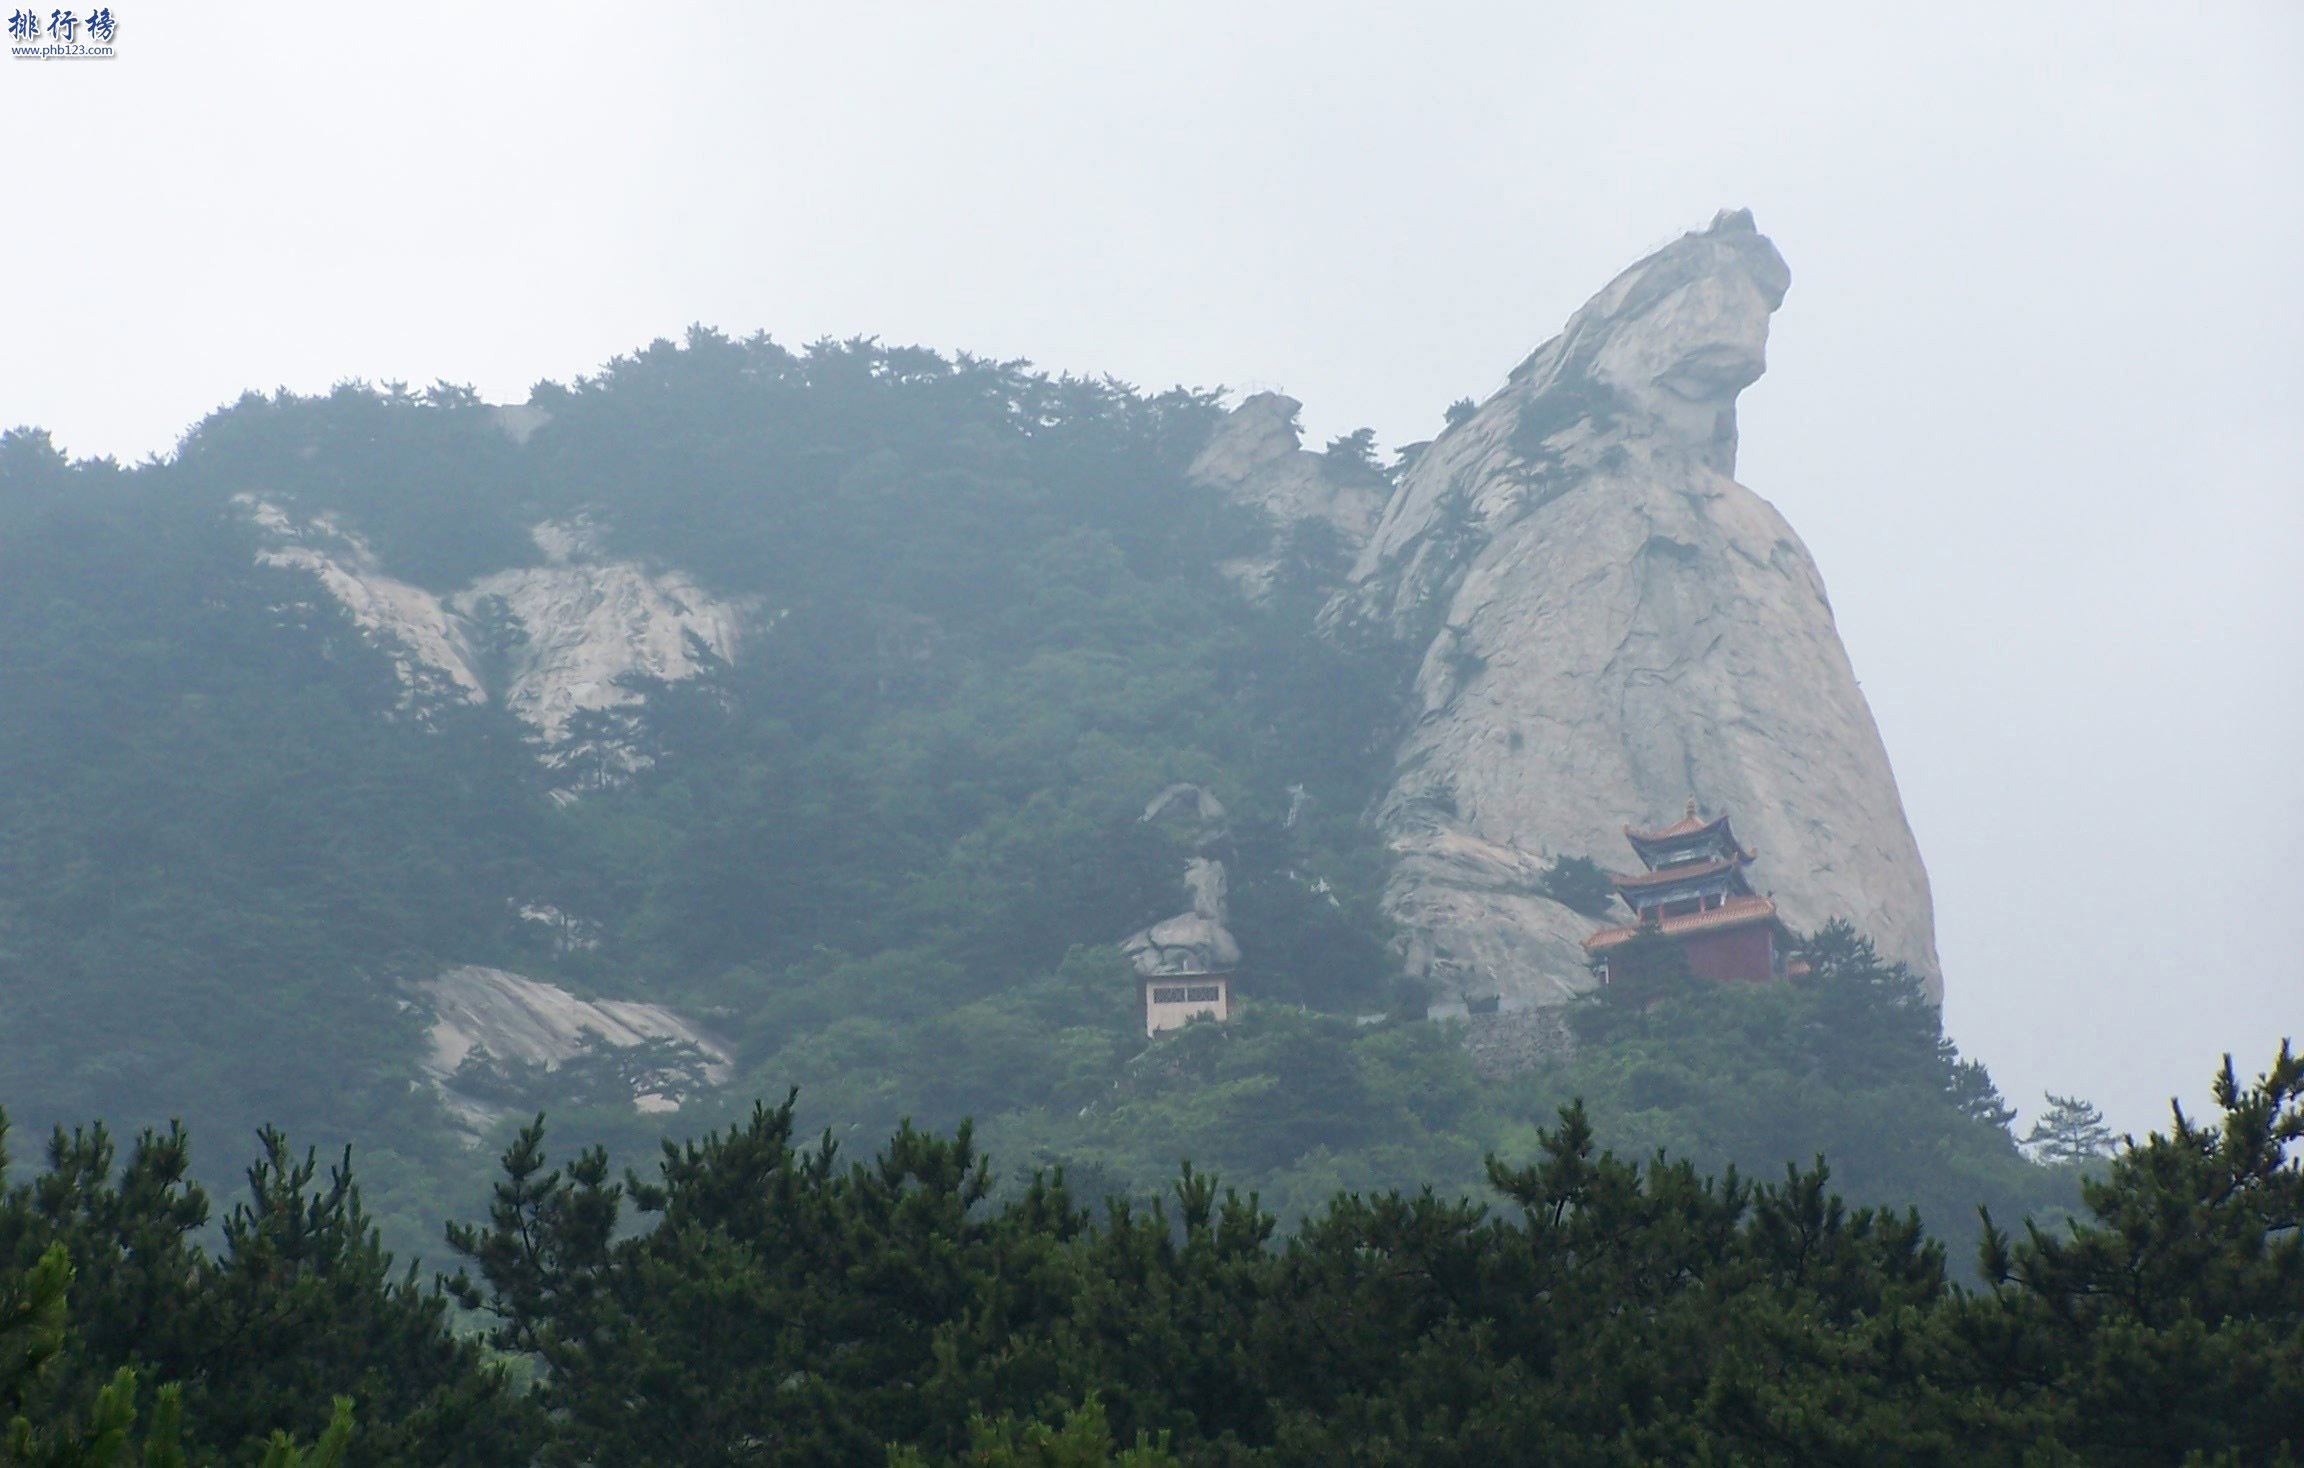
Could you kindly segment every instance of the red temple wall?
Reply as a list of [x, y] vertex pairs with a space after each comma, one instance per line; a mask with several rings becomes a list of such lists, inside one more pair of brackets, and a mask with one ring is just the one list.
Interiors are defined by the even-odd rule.
[[1773, 932], [1765, 923], [1742, 928], [1690, 935], [1681, 940], [1693, 976], [1710, 981], [1766, 981], [1773, 977]]

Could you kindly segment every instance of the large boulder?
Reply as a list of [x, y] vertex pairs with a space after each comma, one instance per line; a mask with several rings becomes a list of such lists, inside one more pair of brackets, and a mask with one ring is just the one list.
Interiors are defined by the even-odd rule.
[[1690, 798], [1732, 813], [1739, 836], [1760, 854], [1752, 875], [1798, 929], [1844, 916], [1941, 992], [1928, 882], [1878, 733], [1838, 637], [1822, 580], [1797, 536], [1770, 504], [1734, 480], [1737, 394], [1761, 376], [1769, 321], [1790, 283], [1783, 259], [1740, 210], [1663, 248], [1616, 277], [1473, 413], [1440, 436], [1411, 463], [1324, 622], [1335, 636], [1408, 644], [1417, 663], [1410, 721], [1376, 817], [1395, 857], [1385, 901], [1408, 935], [1409, 969], [1431, 983], [1436, 1011], [1560, 1003], [1590, 985], [1580, 943], [1597, 925], [1542, 894], [1542, 868], [1563, 853], [1626, 866], [1625, 825], [1667, 825]]
[[419, 1002], [431, 1020], [423, 1068], [448, 1111], [476, 1137], [506, 1116], [533, 1109], [536, 1085], [578, 1059], [628, 1054], [635, 1062], [615, 1073], [635, 1109], [644, 1112], [676, 1111], [692, 1090], [724, 1084], [730, 1075], [731, 1054], [717, 1039], [686, 1018], [663, 1006], [639, 1001], [580, 998], [552, 984], [494, 968], [458, 964], [416, 987]]
[[1181, 885], [1189, 906], [1183, 912], [1150, 925], [1122, 940], [1122, 950], [1138, 974], [1147, 977], [1231, 971], [1239, 966], [1242, 952], [1228, 926], [1228, 875], [1223, 860], [1205, 853], [1221, 850], [1229, 836], [1226, 809], [1213, 794], [1197, 784], [1179, 783], [1165, 788], [1149, 802], [1140, 820], [1161, 828], [1199, 853], [1186, 858]]

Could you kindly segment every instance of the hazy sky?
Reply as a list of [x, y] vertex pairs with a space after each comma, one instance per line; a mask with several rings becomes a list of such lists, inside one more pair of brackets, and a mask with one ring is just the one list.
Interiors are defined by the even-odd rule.
[[1750, 205], [1794, 270], [1765, 379], [1744, 397], [1742, 479], [1784, 509], [1821, 565], [1934, 880], [1951, 1032], [2029, 1110], [2044, 1086], [2098, 1097], [2121, 1127], [2153, 1127], [2172, 1091], [2194, 1099], [2223, 1049], [2255, 1070], [2304, 1011], [2304, 8], [2293, 4], [1807, 6], [1195, 4], [125, 4], [111, 62], [0, 61], [0, 127], [12, 175], [0, 231], [0, 421], [47, 425], [74, 455], [164, 453], [189, 422], [248, 387], [322, 389], [341, 377], [464, 381], [503, 401], [697, 321], [789, 341], [862, 333], [1164, 384], [1284, 388], [1318, 436], [1372, 423], [1388, 444], [1429, 436], [1451, 398], [1484, 394], [1614, 271], [1725, 205]]

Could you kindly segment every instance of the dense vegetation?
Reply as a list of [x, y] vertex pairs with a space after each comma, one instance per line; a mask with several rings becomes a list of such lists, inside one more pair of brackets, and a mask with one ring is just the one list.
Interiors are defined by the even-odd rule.
[[468, 1267], [446, 1290], [488, 1320], [497, 1363], [448, 1330], [444, 1294], [392, 1275], [343, 1170], [324, 1182], [272, 1135], [214, 1253], [191, 1242], [208, 1204], [184, 1178], [182, 1137], [146, 1135], [116, 1176], [102, 1136], [59, 1137], [48, 1176], [0, 1196], [0, 1460], [41, 1464], [133, 1462], [122, 1395], [162, 1380], [158, 1432], [184, 1462], [291, 1461], [290, 1435], [320, 1433], [323, 1462], [620, 1465], [812, 1464], [1531, 1463], [2295, 1464], [2304, 1430], [2304, 1066], [2286, 1047], [2254, 1085], [2220, 1074], [2217, 1125], [2186, 1120], [2117, 1155], [2084, 1185], [2087, 1218], [2014, 1237], [1985, 1221], [1977, 1291], [1947, 1283], [1945, 1253], [1910, 1214], [1845, 1207], [1821, 1164], [1757, 1184], [1660, 1157], [1639, 1165], [1598, 1149], [1584, 1108], [1566, 1107], [1528, 1166], [1487, 1165], [1495, 1206], [1421, 1193], [1341, 1197], [1284, 1237], [1257, 1204], [1186, 1168], [1162, 1204], [1089, 1207], [1052, 1173], [1002, 1198], [968, 1129], [943, 1137], [904, 1128], [869, 1161], [799, 1136], [790, 1102], [661, 1154], [652, 1175], [616, 1174], [600, 1149], [549, 1164], [542, 1118], [513, 1140], [486, 1221], [451, 1230]]
[[[57, 1130], [44, 1172], [0, 1196], [0, 1463], [1039, 1462], [2165, 1461], [2207, 1443], [2259, 1462], [2292, 1438], [2299, 1377], [2295, 1063], [2224, 1095], [2227, 1122], [2124, 1151], [2062, 1226], [2109, 1140], [2086, 1102], [2060, 1097], [2023, 1156], [1991, 1078], [1951, 1046], [1913, 977], [1837, 923], [1808, 940], [1805, 976], [1765, 988], [1695, 985], [1670, 945], [1638, 939], [1550, 1061], [1499, 1079], [1394, 976], [1366, 810], [1386, 772], [1407, 669], [1311, 630], [1341, 555], [1331, 536], [1299, 534], [1255, 605], [1215, 570], [1273, 532], [1186, 475], [1217, 401], [853, 341], [792, 351], [699, 330], [532, 397], [550, 419], [522, 444], [464, 389], [252, 396], [200, 423], [166, 461], [70, 463], [34, 430], [0, 436], [0, 1091], [39, 1130], [109, 1116], [121, 1132]], [[264, 564], [247, 495], [358, 531], [391, 573], [441, 592], [539, 556], [529, 526], [583, 519], [613, 553], [680, 568], [756, 613], [739, 655], [578, 732], [651, 761], [570, 801], [505, 710], [417, 693], [306, 573]], [[497, 964], [587, 993], [654, 999], [706, 1018], [735, 1055], [729, 1084], [691, 1093], [652, 1176], [610, 1169], [661, 1145], [665, 1121], [633, 1110], [630, 1054], [494, 1074], [492, 1099], [521, 1116], [549, 1109], [561, 1164], [514, 1118], [476, 1150], [414, 1068], [426, 1021], [411, 985], [454, 963]], [[1187, 850], [1222, 856], [1245, 966], [1241, 1017], [1146, 1044], [1120, 936], [1176, 909]], [[209, 1192], [177, 1117], [204, 1136], [258, 1136], [244, 1202], [214, 1218]], [[1150, 796], [1186, 781], [1221, 799], [1220, 833], [1141, 820]], [[1565, 855], [1545, 886], [1579, 911], [1605, 910], [1600, 869]], [[442, 1222], [487, 1214], [446, 1241], [470, 1271], [441, 1290], [392, 1258], [442, 1257]], [[357, 1140], [363, 1185], [290, 1149], [272, 1120], [333, 1151]], [[1329, 444], [1332, 472], [1381, 477], [1370, 434]], [[1976, 1205], [2042, 1230], [1968, 1249]], [[519, 915], [540, 905], [581, 918], [582, 944]]]
[[[1830, 934], [1816, 984], [1765, 993], [1711, 993], [1629, 1017], [1595, 1013], [1577, 1058], [1502, 1085], [1476, 1076], [1453, 1028], [1421, 1022], [1422, 996], [1399, 987], [1375, 901], [1382, 863], [1362, 816], [1386, 768], [1405, 670], [1369, 649], [1339, 651], [1310, 630], [1339, 548], [1314, 533], [1294, 540], [1266, 603], [1252, 607], [1214, 568], [1271, 532], [1186, 475], [1217, 402], [860, 341], [786, 349], [699, 330], [532, 397], [550, 420], [521, 445], [466, 390], [345, 387], [323, 397], [251, 396], [200, 423], [166, 461], [69, 463], [36, 431], [0, 439], [0, 1081], [19, 1117], [41, 1127], [105, 1115], [127, 1132], [184, 1117], [204, 1136], [246, 1135], [275, 1120], [331, 1148], [357, 1138], [372, 1202], [396, 1249], [438, 1255], [439, 1225], [483, 1196], [486, 1166], [413, 1073], [425, 1021], [407, 986], [451, 963], [496, 964], [589, 993], [656, 999], [706, 1017], [736, 1053], [732, 1083], [688, 1102], [683, 1130], [741, 1123], [750, 1100], [800, 1086], [803, 1125], [861, 1138], [973, 1119], [1017, 1188], [1029, 1168], [1064, 1163], [1081, 1194], [1150, 1197], [1184, 1156], [1220, 1169], [1292, 1221], [1346, 1188], [1480, 1189], [1486, 1152], [1526, 1161], [1555, 1105], [1580, 1093], [1607, 1143], [1767, 1168], [1829, 1150], [1854, 1198], [1903, 1206], [1957, 1232], [1980, 1200], [2013, 1217], [2070, 1203], [2067, 1181], [2023, 1161], [1996, 1095], [1877, 959]], [[528, 526], [583, 516], [615, 553], [677, 566], [756, 609], [761, 633], [706, 677], [661, 687], [609, 733], [654, 757], [636, 777], [559, 804], [522, 726], [499, 707], [408, 700], [388, 660], [302, 572], [261, 565], [246, 494], [357, 529], [391, 573], [439, 590], [538, 557]], [[1146, 1047], [1117, 938], [1177, 908], [1181, 840], [1138, 818], [1153, 793], [1187, 780], [1223, 800], [1234, 929], [1249, 958], [1244, 1019]], [[520, 1115], [549, 1106], [564, 1137], [645, 1149], [663, 1128], [632, 1110], [615, 1064], [505, 1076], [496, 1099]], [[592, 946], [561, 945], [517, 909], [543, 903], [583, 918]], [[1549, 879], [1572, 905], [1601, 906], [1597, 868], [1571, 857]], [[1382, 474], [1362, 433], [1329, 446], [1337, 473]]]
[[[2007, 1139], [2012, 1113], [1979, 1063], [1964, 1059], [1946, 1036], [1917, 979], [1900, 965], [1882, 962], [1868, 940], [1835, 922], [1805, 942], [1809, 972], [1776, 986], [1731, 989], [1690, 978], [1678, 947], [1658, 938], [1640, 937], [1617, 968], [1624, 976], [1573, 1017], [1583, 1043], [1573, 1059], [1522, 1084], [1537, 1103], [1581, 1098], [1600, 1123], [1606, 1142], [1635, 1156], [1662, 1150], [1709, 1168], [1832, 1157], [1839, 1185], [1853, 1198], [1917, 1206], [1924, 1218], [1959, 1235], [1979, 1205], [2008, 1217], [2077, 1202], [2053, 1173], [2023, 1162]], [[2111, 1150], [2108, 1139], [2058, 1154], [2065, 1163], [2090, 1160]]]

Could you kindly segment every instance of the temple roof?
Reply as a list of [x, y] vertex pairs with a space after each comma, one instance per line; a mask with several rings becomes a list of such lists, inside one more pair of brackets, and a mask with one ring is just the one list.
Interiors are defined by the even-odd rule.
[[1753, 858], [1751, 853], [1740, 851], [1731, 856], [1709, 861], [1690, 863], [1634, 874], [1609, 872], [1612, 882], [1619, 888], [1648, 888], [1701, 879], [1726, 871], [1732, 871], [1749, 863]]
[[1626, 837], [1644, 863], [1654, 870], [1658, 865], [1659, 849], [1677, 850], [1700, 844], [1712, 850], [1714, 860], [1736, 855], [1748, 860], [1755, 854], [1742, 847], [1735, 837], [1726, 811], [1708, 821], [1699, 815], [1696, 801], [1690, 797], [1683, 819], [1661, 830], [1652, 832], [1638, 831], [1627, 825], [1624, 829]]
[[[1778, 922], [1776, 905], [1770, 898], [1756, 895], [1743, 895], [1728, 899], [1722, 906], [1704, 911], [1663, 918], [1652, 926], [1665, 935], [1673, 936], [1745, 926], [1757, 922]], [[1583, 945], [1588, 953], [1597, 953], [1630, 940], [1651, 924], [1635, 924], [1602, 929], [1586, 939]]]
[[1696, 800], [1692, 796], [1687, 802], [1683, 819], [1661, 830], [1654, 832], [1636, 832], [1628, 823], [1624, 828], [1626, 836], [1635, 842], [1656, 842], [1670, 840], [1703, 832], [1714, 826], [1725, 822], [1727, 818], [1725, 814], [1708, 821], [1699, 816]]

